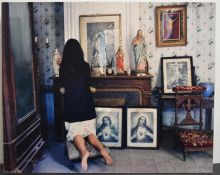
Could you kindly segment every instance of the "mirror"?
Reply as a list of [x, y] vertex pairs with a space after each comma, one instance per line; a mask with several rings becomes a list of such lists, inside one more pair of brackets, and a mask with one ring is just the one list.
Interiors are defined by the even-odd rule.
[[10, 33], [11, 46], [12, 56], [13, 57], [12, 62], [13, 67], [15, 84], [16, 108], [16, 115], [18, 123], [23, 117], [28, 116], [35, 111], [35, 107], [34, 84], [33, 61], [32, 49], [31, 46], [32, 46], [30, 22], [29, 15], [28, 17], [29, 12], [28, 3], [9, 3]]

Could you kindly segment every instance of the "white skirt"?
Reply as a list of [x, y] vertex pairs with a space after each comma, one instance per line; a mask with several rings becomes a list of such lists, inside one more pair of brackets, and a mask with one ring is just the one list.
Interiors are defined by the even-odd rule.
[[65, 122], [65, 127], [68, 132], [66, 136], [68, 141], [73, 141], [74, 137], [77, 135], [83, 135], [81, 136], [86, 137], [91, 134], [97, 135], [96, 134], [96, 119], [92, 119], [92, 120], [83, 121], [71, 123]]

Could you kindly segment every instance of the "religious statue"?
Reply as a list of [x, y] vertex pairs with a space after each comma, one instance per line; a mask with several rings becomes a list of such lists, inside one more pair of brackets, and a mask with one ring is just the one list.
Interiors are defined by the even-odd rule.
[[137, 32], [137, 34], [135, 38], [133, 39], [132, 44], [134, 53], [135, 65], [135, 71], [138, 72], [144, 72], [144, 73], [148, 71], [147, 57], [146, 52], [146, 44], [144, 38], [142, 34], [142, 30], [139, 29]]
[[59, 77], [59, 68], [62, 61], [62, 58], [58, 50], [59, 49], [55, 49], [55, 51], [53, 57], [53, 63], [54, 73], [55, 77]]
[[122, 45], [121, 47], [120, 45], [117, 51], [115, 56], [116, 60], [116, 65], [118, 75], [119, 74], [124, 74], [124, 53], [122, 49]]

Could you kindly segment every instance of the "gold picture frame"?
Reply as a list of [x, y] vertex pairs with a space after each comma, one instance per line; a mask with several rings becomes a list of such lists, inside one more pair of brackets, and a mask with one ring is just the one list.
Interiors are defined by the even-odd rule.
[[181, 6], [168, 6], [156, 7], [156, 46], [159, 47], [181, 46], [187, 45], [187, 8], [186, 4]]
[[108, 67], [115, 68], [115, 54], [119, 46], [121, 46], [121, 14], [103, 14], [101, 15], [82, 15], [79, 17], [80, 27], [80, 42], [84, 53], [84, 57], [87, 62], [89, 63], [91, 68], [93, 69], [102, 70], [102, 68]]

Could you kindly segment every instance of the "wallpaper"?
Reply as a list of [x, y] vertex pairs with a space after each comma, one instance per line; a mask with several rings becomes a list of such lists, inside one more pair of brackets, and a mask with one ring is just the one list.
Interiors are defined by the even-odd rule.
[[[149, 65], [149, 72], [155, 77], [152, 83], [152, 87], [157, 86], [161, 86], [161, 76], [160, 57], [178, 56], [182, 56], [187, 55], [193, 57], [193, 64], [195, 67], [196, 83], [205, 82], [213, 82], [214, 84], [215, 78], [214, 74], [215, 70], [215, 3], [153, 3], [147, 2], [149, 3], [140, 3], [140, 14], [139, 19], [140, 27], [144, 32], [144, 36], [147, 43], [147, 49]], [[155, 25], [155, 6], [180, 5], [184, 4], [188, 5], [187, 6], [187, 39], [188, 41], [187, 46], [165, 47], [156, 47], [155, 38], [155, 34], [156, 30]]]
[[40, 86], [46, 87], [48, 86], [52, 86], [54, 81], [50, 78], [53, 77], [54, 72], [53, 68], [52, 61], [53, 54], [56, 48], [57, 48], [61, 55], [62, 55], [63, 48], [64, 44], [64, 22], [63, 3], [47, 2], [42, 2], [44, 3], [35, 2], [37, 3], [33, 3], [34, 25], [34, 30], [35, 40], [37, 40], [36, 45], [36, 51], [39, 62], [39, 74]]
[[[214, 74], [215, 70], [215, 3], [155, 3], [146, 2], [144, 3], [140, 3], [139, 10], [139, 27], [143, 30], [143, 34], [147, 43], [147, 51], [149, 66], [149, 71], [154, 77], [152, 83], [152, 89], [156, 86], [161, 86], [161, 70], [160, 59], [161, 57], [176, 56], [183, 56], [185, 55], [193, 57], [193, 65], [195, 66], [196, 82], [197, 84], [201, 82], [215, 82], [215, 78]], [[35, 37], [37, 37], [37, 47], [36, 51], [38, 55], [40, 71], [40, 85], [45, 87], [53, 85], [53, 81], [51, 78], [53, 76], [52, 55], [57, 47], [62, 56], [62, 52], [64, 44], [63, 3], [47, 3], [34, 3], [34, 23]], [[183, 4], [187, 4], [187, 38], [188, 42], [186, 46], [166, 47], [156, 47], [155, 36], [156, 29], [155, 26], [155, 6], [179, 5]], [[174, 109], [170, 108], [165, 108], [163, 111], [163, 125], [173, 125], [174, 119]], [[52, 95], [50, 99], [49, 96], [47, 105], [50, 105], [49, 101], [53, 102]], [[48, 45], [45, 44], [48, 37]], [[51, 108], [54, 106], [47, 106], [46, 108]], [[183, 111], [181, 115], [185, 115]], [[196, 114], [198, 111], [194, 111]]]
[[[158, 3], [149, 3], [140, 3], [140, 8], [139, 24], [140, 28], [144, 31], [144, 36], [147, 43], [147, 50], [149, 66], [149, 71], [154, 77], [152, 84], [152, 88], [156, 86], [161, 87], [161, 70], [160, 59], [161, 57], [178, 56], [183, 56], [187, 55], [193, 57], [193, 65], [195, 68], [196, 84], [199, 84], [201, 82], [215, 82], [215, 78], [214, 74], [215, 70], [215, 3]], [[182, 5], [187, 4], [187, 38], [188, 42], [186, 46], [166, 47], [156, 47], [155, 32], [156, 32], [155, 23], [155, 7], [159, 6], [176, 5]], [[163, 108], [162, 115], [163, 115], [162, 122], [164, 126], [173, 126], [175, 115], [174, 107], [167, 107]], [[181, 111], [179, 115], [180, 116], [180, 120], [184, 118], [185, 114], [185, 111]], [[199, 111], [195, 109], [193, 111], [194, 115], [198, 117]], [[204, 123], [203, 127], [205, 127], [205, 123], [206, 119], [204, 117], [203, 121]]]
[[[170, 56], [182, 56], [187, 55], [193, 57], [193, 64], [195, 67], [196, 83], [205, 82], [214, 82], [215, 78], [214, 74], [215, 70], [215, 3], [187, 3], [187, 35], [188, 41], [187, 46], [167, 47], [156, 47], [155, 38], [155, 6], [177, 5], [181, 5], [186, 3], [156, 3], [146, 2], [148, 3], [140, 3], [139, 27], [143, 30], [145, 39], [147, 43], [147, 49], [149, 65], [149, 71], [154, 77], [152, 84], [152, 87], [157, 86], [161, 86], [160, 58]], [[62, 54], [64, 44], [63, 3], [45, 3], [34, 3], [34, 21], [35, 37], [37, 37], [37, 50], [40, 67], [40, 84], [44, 86], [51, 86], [53, 82], [51, 78], [53, 75], [52, 58], [55, 48], [58, 48], [59, 52]], [[49, 45], [45, 46], [46, 38], [48, 38]]]

